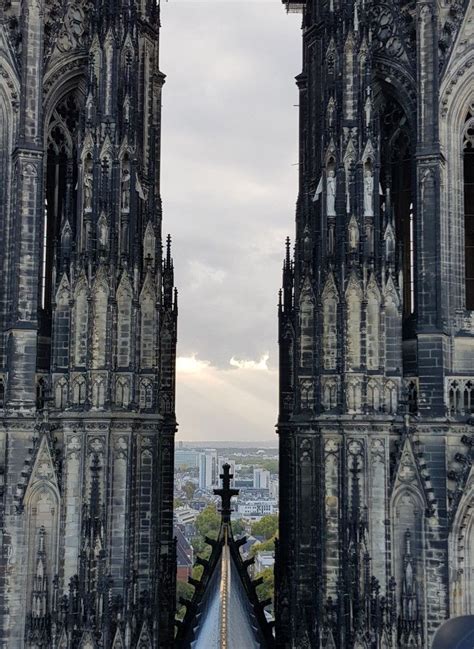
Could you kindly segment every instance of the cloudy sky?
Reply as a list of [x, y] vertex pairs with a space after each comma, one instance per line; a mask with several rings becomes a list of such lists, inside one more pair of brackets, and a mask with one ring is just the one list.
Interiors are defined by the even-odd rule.
[[177, 285], [180, 296], [177, 391], [178, 440], [276, 440], [274, 429], [277, 416], [277, 325], [276, 308], [285, 236], [292, 236], [297, 185], [297, 94], [294, 78], [301, 68], [300, 15], [287, 15], [279, 0], [229, 1], [170, 0], [162, 3], [161, 68], [167, 76], [163, 101], [162, 195], [164, 206], [164, 232], [172, 233]]

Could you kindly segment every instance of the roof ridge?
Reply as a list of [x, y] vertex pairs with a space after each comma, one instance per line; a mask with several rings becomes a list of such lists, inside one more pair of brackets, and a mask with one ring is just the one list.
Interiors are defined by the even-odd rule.
[[[224, 464], [221, 476], [222, 488], [215, 489], [214, 493], [222, 498], [220, 531], [217, 540], [206, 538], [206, 542], [213, 547], [208, 561], [197, 556], [196, 563], [205, 568], [199, 581], [192, 578], [188, 580], [195, 589], [191, 600], [181, 599], [181, 603], [186, 606], [186, 613], [182, 622], [178, 622], [177, 647], [184, 649], [199, 648], [199, 637], [211, 615], [216, 615], [216, 607], [211, 605], [218, 600], [218, 633], [212, 636], [215, 645], [209, 645], [209, 638], [206, 639], [205, 649], [237, 649], [232, 642], [232, 615], [239, 614], [243, 625], [253, 634], [255, 649], [271, 649], [274, 645], [272, 625], [267, 622], [264, 609], [271, 601], [267, 600], [260, 602], [256, 589], [259, 580], [252, 581], [247, 568], [254, 563], [254, 558], [244, 560], [240, 553], [240, 548], [246, 540], [234, 539], [231, 524], [231, 498], [240, 492], [230, 486], [233, 476], [230, 472], [230, 465]], [[239, 595], [239, 582], [243, 591], [245, 600], [236, 612], [232, 606], [232, 600]], [[238, 582], [232, 578], [234, 565], [238, 576]], [[213, 627], [215, 631], [215, 620]]]

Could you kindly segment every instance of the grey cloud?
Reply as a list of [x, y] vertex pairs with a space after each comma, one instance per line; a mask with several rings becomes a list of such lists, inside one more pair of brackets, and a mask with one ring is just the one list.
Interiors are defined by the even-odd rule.
[[[276, 306], [285, 236], [292, 233], [297, 186], [297, 126], [297, 92], [293, 79], [300, 69], [299, 17], [287, 16], [279, 2], [171, 2], [162, 5], [161, 66], [167, 77], [163, 98], [162, 190], [164, 209], [164, 230], [173, 234], [176, 279], [180, 294], [179, 354], [185, 356], [195, 353], [219, 367], [227, 369], [230, 357], [258, 359], [267, 350], [270, 354], [270, 366], [276, 364]], [[193, 402], [188, 389], [179, 407], [187, 413]]]

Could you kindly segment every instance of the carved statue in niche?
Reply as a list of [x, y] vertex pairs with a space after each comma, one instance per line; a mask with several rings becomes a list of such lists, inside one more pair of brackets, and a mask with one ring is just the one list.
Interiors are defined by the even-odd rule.
[[92, 160], [88, 157], [85, 164], [84, 173], [84, 207], [85, 211], [92, 211], [93, 185]]
[[104, 214], [102, 214], [99, 220], [98, 225], [98, 238], [101, 248], [106, 249], [108, 242], [108, 233], [107, 220]]
[[89, 96], [86, 103], [86, 117], [87, 121], [91, 121], [93, 117], [93, 110], [94, 104], [92, 96]]
[[334, 116], [335, 108], [335, 102], [332, 96], [328, 103], [327, 114], [327, 118], [330, 129], [333, 125]]
[[336, 214], [335, 206], [336, 190], [336, 182], [337, 182], [335, 173], [333, 170], [329, 170], [327, 178], [327, 216], [335, 216]]
[[370, 88], [368, 88], [367, 92], [367, 96], [364, 107], [366, 125], [367, 129], [370, 125], [371, 115], [372, 104], [370, 94]]
[[359, 232], [358, 228], [357, 223], [354, 217], [352, 217], [349, 224], [348, 233], [349, 247], [352, 252], [358, 248], [359, 242]]
[[373, 216], [373, 194], [374, 182], [372, 173], [369, 167], [365, 169], [364, 176], [364, 216]]
[[122, 173], [121, 189], [122, 195], [122, 210], [129, 211], [130, 207], [130, 184], [131, 178], [130, 171], [128, 166], [124, 166]]

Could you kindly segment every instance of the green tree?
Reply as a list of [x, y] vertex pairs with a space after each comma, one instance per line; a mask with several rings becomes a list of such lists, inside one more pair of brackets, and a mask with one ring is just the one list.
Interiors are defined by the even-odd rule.
[[277, 474], [278, 472], [278, 460], [276, 459], [264, 459], [260, 460], [260, 466], [265, 469], [269, 471], [272, 474]]
[[240, 535], [240, 534], [244, 533], [246, 528], [245, 524], [242, 519], [237, 519], [232, 521], [231, 526], [232, 524], [232, 529], [234, 536]]
[[182, 490], [184, 493], [187, 501], [192, 500], [193, 497], [196, 490], [196, 485], [192, 482], [188, 481], [183, 485]]
[[264, 569], [260, 574], [259, 572], [258, 578], [263, 578], [263, 583], [258, 586], [256, 590], [260, 601], [268, 598], [272, 598], [272, 604], [271, 608], [273, 609], [274, 590], [274, 572], [273, 567], [269, 567]]
[[267, 540], [273, 537], [276, 533], [278, 529], [278, 514], [271, 514], [262, 517], [259, 521], [257, 521], [252, 525], [251, 530], [252, 535], [262, 537]]
[[255, 556], [258, 552], [271, 551], [275, 551], [275, 536], [261, 543], [256, 543], [251, 547], [250, 552], [250, 556]]
[[176, 587], [176, 601], [177, 615], [178, 619], [182, 620], [184, 616], [186, 611], [186, 607], [180, 603], [180, 597], [191, 600], [194, 592], [194, 587], [187, 583], [188, 582], [178, 580]]
[[221, 518], [216, 509], [215, 504], [210, 504], [196, 517], [195, 524], [196, 529], [201, 538], [207, 536], [216, 540], [220, 526]]

